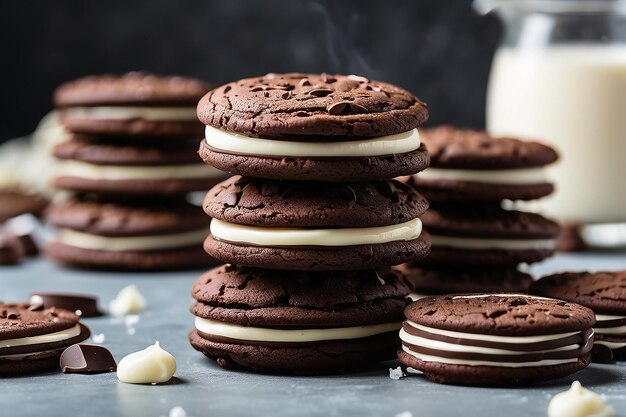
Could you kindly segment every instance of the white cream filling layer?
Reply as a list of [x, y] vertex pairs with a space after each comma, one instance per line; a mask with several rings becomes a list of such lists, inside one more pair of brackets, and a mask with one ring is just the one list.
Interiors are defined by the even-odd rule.
[[427, 362], [437, 362], [447, 364], [475, 366], [488, 366], [514, 368], [548, 366], [577, 362], [579, 358], [563, 359], [557, 359], [543, 360], [531, 362], [509, 362], [489, 361], [454, 359], [418, 353], [411, 350], [407, 347], [403, 345], [402, 350], [408, 354], [420, 360]]
[[415, 328], [426, 332], [442, 336], [453, 338], [475, 340], [498, 343], [517, 344], [527, 344], [544, 342], [556, 340], [571, 336], [581, 332], [572, 332], [548, 335], [528, 336], [502, 336], [460, 332], [440, 329], [424, 326], [408, 320], [404, 323], [406, 323]]
[[394, 331], [396, 331], [401, 327], [401, 323], [389, 323], [351, 327], [335, 328], [311, 329], [274, 329], [244, 326], [237, 325], [204, 318], [195, 317], [195, 326], [197, 330], [205, 334], [240, 340], [255, 342], [283, 342], [287, 343], [327, 341], [330, 340], [343, 340], [363, 338]]
[[187, 232], [161, 235], [112, 237], [90, 234], [68, 229], [61, 229], [58, 233], [58, 241], [67, 245], [80, 248], [93, 250], [116, 251], [150, 250], [167, 249], [189, 246], [196, 244], [200, 245], [209, 233], [209, 229], [201, 229]]
[[543, 167], [539, 168], [513, 169], [505, 170], [473, 170], [455, 169], [433, 168], [432, 167], [419, 174], [419, 179], [432, 180], [443, 180], [462, 181], [492, 184], [504, 184], [515, 185], [544, 183], [548, 182], [546, 170]]
[[292, 246], [296, 245], [327, 246], [345, 246], [369, 244], [380, 244], [395, 241], [406, 241], [418, 238], [422, 230], [422, 222], [417, 218], [408, 222], [389, 226], [358, 228], [312, 229], [265, 227], [260, 227], [235, 224], [213, 219], [211, 223], [211, 234], [217, 239], [238, 243], [245, 243], [263, 246]]
[[[37, 336], [32, 336], [19, 338], [0, 340], [0, 348], [4, 348], [24, 346], [47, 343], [52, 343], [67, 340], [79, 336], [81, 332], [81, 326], [78, 324], [73, 327], [61, 331]], [[30, 353], [27, 355], [31, 355], [34, 353]]]
[[197, 121], [196, 107], [150, 107], [128, 106], [97, 106], [95, 107], [72, 107], [62, 110], [63, 114], [69, 117], [81, 119], [110, 120], [118, 120], [141, 119], [155, 121]]
[[436, 235], [431, 234], [431, 238], [432, 246], [446, 247], [450, 247], [462, 249], [501, 249], [520, 250], [555, 249], [555, 239], [514, 239], [478, 238], [456, 237]]
[[410, 152], [419, 148], [421, 144], [420, 137], [417, 129], [397, 134], [361, 140], [334, 142], [308, 142], [252, 138], [244, 135], [215, 128], [207, 125], [205, 132], [207, 145], [217, 150], [239, 154], [285, 157], [368, 157], [398, 154]]
[[[612, 327], [604, 328], [595, 328], [594, 326], [594, 330], [597, 334], [618, 335], [624, 335], [626, 338], [626, 325], [621, 326]], [[596, 314], [597, 323], [604, 321], [608, 321], [622, 319], [626, 318], [625, 316], [610, 315]]]
[[172, 165], [154, 166], [132, 166], [100, 165], [77, 161], [64, 161], [60, 163], [56, 172], [56, 176], [67, 176], [97, 180], [160, 180], [183, 179], [214, 178], [219, 178], [224, 175], [221, 171], [205, 164]]
[[464, 345], [450, 343], [421, 337], [409, 334], [404, 329], [400, 329], [400, 339], [405, 342], [414, 345], [432, 349], [452, 352], [471, 353], [475, 353], [495, 355], [523, 355], [531, 353], [543, 353], [569, 351], [578, 349], [581, 345], [574, 344], [557, 348], [545, 350], [540, 350], [529, 352], [514, 350]]

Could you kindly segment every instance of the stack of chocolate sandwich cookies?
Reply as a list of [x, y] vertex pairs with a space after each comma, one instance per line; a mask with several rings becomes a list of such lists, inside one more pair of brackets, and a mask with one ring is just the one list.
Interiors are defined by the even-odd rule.
[[214, 219], [204, 247], [210, 255], [228, 264], [205, 273], [194, 285], [192, 293], [197, 302], [190, 309], [196, 317], [196, 327], [189, 335], [192, 346], [225, 367], [243, 367], [267, 372], [294, 373], [338, 372], [349, 368], [392, 358], [408, 288], [400, 275], [387, 267], [426, 256], [431, 245], [419, 219], [429, 205], [413, 188], [390, 178], [417, 173], [428, 166], [429, 157], [421, 144], [417, 127], [428, 117], [425, 105], [404, 89], [356, 76], [297, 74], [270, 74], [227, 84], [208, 93], [198, 104], [198, 116], [206, 125], [206, 139], [200, 147], [200, 155], [208, 163], [237, 175], [215, 186], [206, 196], [203, 209]]
[[48, 221], [60, 229], [57, 237], [46, 249], [47, 254], [58, 262], [72, 266], [102, 269], [151, 270], [195, 268], [209, 265], [212, 261], [200, 247], [209, 227], [210, 219], [197, 213], [197, 209], [186, 201], [188, 193], [207, 190], [224, 178], [223, 173], [201, 163], [197, 157], [197, 147], [202, 134], [202, 126], [195, 117], [195, 103], [209, 88], [199, 80], [172, 76], [164, 77], [140, 73], [130, 73], [122, 76], [91, 76], [64, 84], [56, 90], [54, 97], [60, 120], [71, 135], [69, 140], [56, 146], [52, 152], [60, 163], [54, 181], [56, 187], [73, 193], [69, 201], [58, 202], [49, 209]]
[[[431, 207], [421, 220], [432, 239], [432, 252], [423, 262], [406, 264], [401, 267], [418, 289], [425, 269], [430, 275], [453, 276], [447, 272], [451, 267], [464, 270], [465, 278], [454, 287], [455, 293], [472, 292], [478, 288], [491, 292], [525, 291], [529, 284], [528, 277], [516, 271], [519, 264], [541, 261], [554, 253], [559, 228], [556, 223], [536, 213], [502, 209], [503, 200], [534, 200], [550, 194], [555, 187], [546, 179], [545, 166], [557, 160], [556, 152], [543, 144], [510, 138], [494, 138], [485, 133], [444, 126], [425, 130], [422, 136], [431, 157], [431, 167], [421, 175], [404, 178], [407, 182], [415, 187], [429, 199]], [[490, 289], [472, 283], [471, 276], [475, 276], [477, 282], [494, 284]], [[444, 294], [445, 288], [438, 292], [431, 286], [431, 293]], [[502, 275], [502, 284], [498, 283], [497, 275]], [[485, 280], [486, 275], [494, 278]]]

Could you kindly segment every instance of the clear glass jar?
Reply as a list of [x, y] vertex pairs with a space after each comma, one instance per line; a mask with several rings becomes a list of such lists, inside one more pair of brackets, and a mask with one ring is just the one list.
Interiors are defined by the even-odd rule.
[[[487, 96], [487, 129], [494, 134], [536, 139], [553, 145], [560, 152], [560, 161], [549, 170], [557, 189], [554, 195], [541, 201], [542, 210], [558, 219], [588, 225], [588, 238], [600, 240], [592, 243], [605, 246], [626, 245], [626, 1], [564, 0], [476, 0], [474, 6], [483, 13], [494, 11], [504, 23], [504, 36], [493, 60]], [[611, 230], [591, 226], [608, 223]]]

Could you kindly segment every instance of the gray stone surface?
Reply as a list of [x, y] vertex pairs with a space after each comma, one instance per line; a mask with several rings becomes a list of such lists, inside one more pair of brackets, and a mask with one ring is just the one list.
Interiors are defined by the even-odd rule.
[[[110, 349], [118, 361], [126, 354], [144, 348], [156, 340], [177, 358], [178, 368], [174, 382], [159, 386], [130, 385], [118, 382], [115, 374], [87, 375], [52, 373], [44, 375], [0, 379], [0, 416], [63, 416], [115, 417], [167, 416], [174, 406], [182, 406], [189, 416], [360, 416], [404, 417], [465, 416], [545, 416], [550, 396], [565, 389], [577, 378], [585, 386], [606, 396], [606, 401], [615, 408], [617, 416], [626, 416], [626, 364], [592, 365], [575, 376], [527, 388], [475, 388], [444, 386], [428, 382], [421, 376], [412, 376], [396, 380], [390, 379], [388, 368], [396, 363], [381, 364], [361, 373], [329, 377], [284, 377], [223, 370], [192, 349], [187, 343], [185, 336], [194, 323], [186, 308], [191, 303], [189, 288], [199, 272], [148, 274], [103, 273], [62, 269], [45, 260], [34, 260], [17, 267], [0, 268], [0, 300], [24, 300], [32, 290], [72, 291], [99, 295], [102, 307], [106, 306], [119, 290], [130, 283], [136, 284], [148, 300], [149, 309], [139, 315], [134, 334], [130, 334], [124, 320], [106, 317], [85, 320], [95, 334], [105, 334], [104, 345]], [[568, 269], [609, 269], [626, 268], [626, 255], [586, 254], [582, 255], [561, 255], [545, 263], [533, 266], [533, 273], [540, 274]]]

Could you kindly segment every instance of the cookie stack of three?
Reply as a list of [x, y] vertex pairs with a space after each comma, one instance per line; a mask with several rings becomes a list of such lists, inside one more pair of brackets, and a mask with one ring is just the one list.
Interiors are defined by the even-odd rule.
[[393, 358], [399, 345], [398, 332], [401, 326], [408, 287], [400, 274], [388, 267], [427, 255], [430, 245], [429, 236], [423, 232], [420, 217], [427, 209], [427, 201], [411, 187], [391, 178], [417, 173], [428, 166], [429, 157], [421, 143], [417, 128], [427, 117], [427, 107], [410, 93], [395, 86], [355, 76], [296, 74], [272, 74], [233, 82], [209, 92], [198, 104], [198, 117], [208, 126], [199, 153], [206, 163], [237, 175], [210, 189], [202, 207], [213, 220], [204, 248], [211, 256], [227, 263], [202, 275], [193, 286], [195, 329], [188, 334], [192, 346], [225, 368], [249, 368], [265, 372], [310, 374], [336, 372]]
[[422, 138], [431, 156], [431, 167], [421, 175], [404, 178], [406, 182], [414, 186], [429, 199], [431, 209], [421, 218], [432, 239], [432, 252], [426, 260], [402, 265], [399, 269], [406, 274], [413, 288], [412, 299], [427, 295], [462, 293], [526, 292], [533, 280], [530, 276], [517, 270], [520, 263], [532, 263], [545, 259], [554, 253], [559, 228], [556, 223], [536, 213], [502, 209], [503, 201], [535, 200], [550, 194], [554, 188], [546, 177], [546, 166], [557, 160], [557, 154], [553, 149], [543, 144], [511, 138], [493, 138], [486, 133], [445, 126], [424, 130]]
[[54, 184], [57, 188], [71, 192], [70, 197], [51, 206], [47, 214], [48, 221], [58, 229], [58, 234], [46, 249], [47, 255], [62, 264], [96, 269], [149, 270], [181, 269], [203, 267], [215, 262], [200, 248], [211, 221], [187, 200], [190, 192], [207, 190], [225, 177], [222, 173], [201, 163], [197, 157], [197, 144], [201, 140], [203, 127], [196, 119], [195, 104], [209, 88], [205, 83], [194, 79], [172, 76], [165, 77], [139, 73], [129, 73], [122, 76], [92, 76], [69, 82], [59, 87], [53, 96], [61, 123], [72, 138], [54, 147], [53, 153], [59, 162]]

